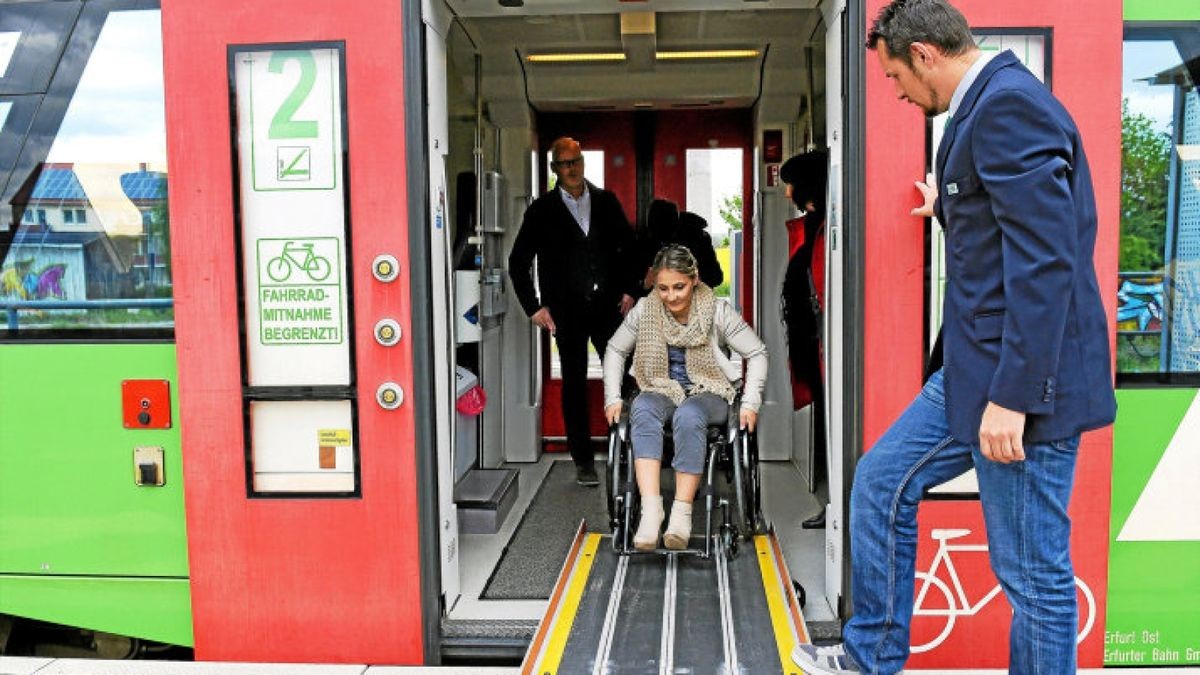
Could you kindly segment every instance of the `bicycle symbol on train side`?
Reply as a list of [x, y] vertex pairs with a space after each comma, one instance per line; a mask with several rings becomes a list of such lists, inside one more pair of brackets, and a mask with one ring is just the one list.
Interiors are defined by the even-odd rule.
[[313, 242], [303, 243], [287, 240], [280, 255], [269, 260], [266, 270], [269, 277], [276, 282], [283, 282], [289, 279], [294, 271], [293, 267], [305, 272], [313, 282], [321, 282], [328, 278], [332, 270], [332, 265], [328, 259], [313, 253]]
[[[942, 644], [952, 631], [958, 616], [972, 616], [978, 613], [1001, 592], [999, 582], [975, 604], [970, 603], [952, 559], [952, 552], [988, 552], [988, 544], [969, 545], [965, 544], [951, 545], [947, 541], [968, 535], [972, 531], [967, 529], [934, 529], [930, 536], [939, 542], [939, 547], [928, 571], [916, 571], [918, 587], [915, 598], [913, 616], [945, 617], [945, 624], [932, 640], [910, 646], [913, 654], [931, 650]], [[1077, 576], [1074, 583], [1084, 599], [1079, 604], [1081, 627], [1077, 635], [1076, 644], [1082, 643], [1094, 626], [1096, 612], [1094, 594], [1084, 581]], [[940, 567], [944, 567], [950, 581], [950, 585], [937, 576]], [[941, 597], [930, 596], [930, 589], [936, 590]]]

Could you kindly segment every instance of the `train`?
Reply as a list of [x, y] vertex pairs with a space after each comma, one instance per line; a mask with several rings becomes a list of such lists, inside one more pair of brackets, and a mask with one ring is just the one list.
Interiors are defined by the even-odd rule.
[[[864, 39], [884, 0], [343, 0], [7, 0], [0, 3], [0, 390], [0, 654], [225, 661], [408, 664], [519, 662], [534, 637], [580, 521], [596, 532], [606, 528], [603, 500], [568, 481], [554, 341], [527, 320], [508, 283], [507, 256], [527, 205], [551, 186], [550, 143], [564, 135], [582, 143], [589, 181], [615, 194], [637, 232], [653, 199], [668, 199], [705, 220], [726, 280], [717, 290], [765, 339], [772, 363], [758, 433], [764, 510], [805, 601], [804, 620], [813, 637], [835, 637], [850, 613], [847, 514], [855, 464], [918, 391], [940, 321], [944, 258], [939, 224], [908, 213], [920, 200], [912, 184], [932, 170], [942, 125], [897, 100]], [[1114, 426], [1084, 435], [1077, 469], [1071, 547], [1080, 591], [1080, 666], [1200, 665], [1200, 106], [1200, 6], [1192, 0], [1102, 0], [1086, 3], [957, 1], [985, 53], [1011, 49], [1073, 113], [1091, 160], [1099, 214], [1096, 267], [1109, 319], [1119, 410]], [[978, 491], [969, 473], [931, 492], [921, 505], [912, 667], [1002, 668], [1009, 610], [988, 567]], [[789, 157], [815, 148], [828, 151], [824, 410], [793, 409], [779, 303], [791, 206], [778, 170]], [[597, 441], [606, 433], [597, 381], [588, 383]], [[825, 529], [801, 531], [799, 520], [825, 507]], [[825, 420], [827, 458], [816, 456], [817, 416]]]

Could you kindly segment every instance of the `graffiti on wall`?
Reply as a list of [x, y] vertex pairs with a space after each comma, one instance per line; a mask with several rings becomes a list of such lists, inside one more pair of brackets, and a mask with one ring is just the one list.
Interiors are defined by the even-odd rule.
[[84, 255], [80, 246], [49, 246], [31, 247], [13, 246], [6, 263], [0, 270], [0, 299], [24, 301], [49, 300], [85, 300]]
[[1118, 307], [1117, 312], [1118, 330], [1161, 331], [1163, 312], [1163, 282], [1161, 277], [1123, 278], [1118, 291]]
[[0, 285], [6, 298], [24, 300], [65, 299], [66, 295], [61, 284], [67, 265], [60, 263], [47, 265], [35, 271], [33, 259], [27, 259], [6, 267], [0, 275]]

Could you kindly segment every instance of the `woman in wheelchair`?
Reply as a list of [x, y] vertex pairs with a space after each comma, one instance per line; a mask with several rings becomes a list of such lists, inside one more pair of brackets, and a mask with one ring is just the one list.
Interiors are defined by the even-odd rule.
[[639, 550], [655, 550], [665, 513], [659, 483], [665, 425], [669, 420], [674, 447], [675, 493], [668, 526], [662, 540], [667, 549], [687, 549], [692, 527], [691, 510], [704, 470], [708, 424], [725, 422], [742, 374], [728, 356], [726, 346], [739, 353], [748, 363], [738, 419], [741, 427], [754, 431], [767, 371], [767, 350], [760, 339], [728, 302], [716, 299], [711, 288], [698, 281], [697, 261], [686, 247], [672, 244], [659, 251], [653, 263], [654, 290], [631, 310], [608, 343], [603, 363], [606, 419], [615, 425], [622, 414], [621, 386], [628, 354], [633, 350], [633, 375], [640, 391], [630, 406], [630, 429], [636, 481], [641, 498], [641, 517], [632, 543]]

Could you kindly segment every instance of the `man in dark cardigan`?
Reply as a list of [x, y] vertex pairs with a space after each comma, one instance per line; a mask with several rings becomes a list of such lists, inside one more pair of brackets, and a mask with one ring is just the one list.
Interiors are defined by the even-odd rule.
[[[599, 354], [604, 354], [608, 340], [634, 303], [637, 287], [633, 233], [616, 196], [585, 181], [584, 160], [580, 144], [572, 138], [558, 138], [551, 147], [551, 168], [557, 176], [556, 188], [538, 198], [527, 210], [509, 258], [509, 271], [515, 292], [523, 308], [534, 323], [551, 332], [557, 343], [562, 372], [562, 412], [567, 434], [568, 447], [576, 467], [577, 483], [588, 487], [599, 485], [590, 440], [587, 388], [587, 345], [589, 338]], [[530, 268], [537, 259], [537, 289]]]

